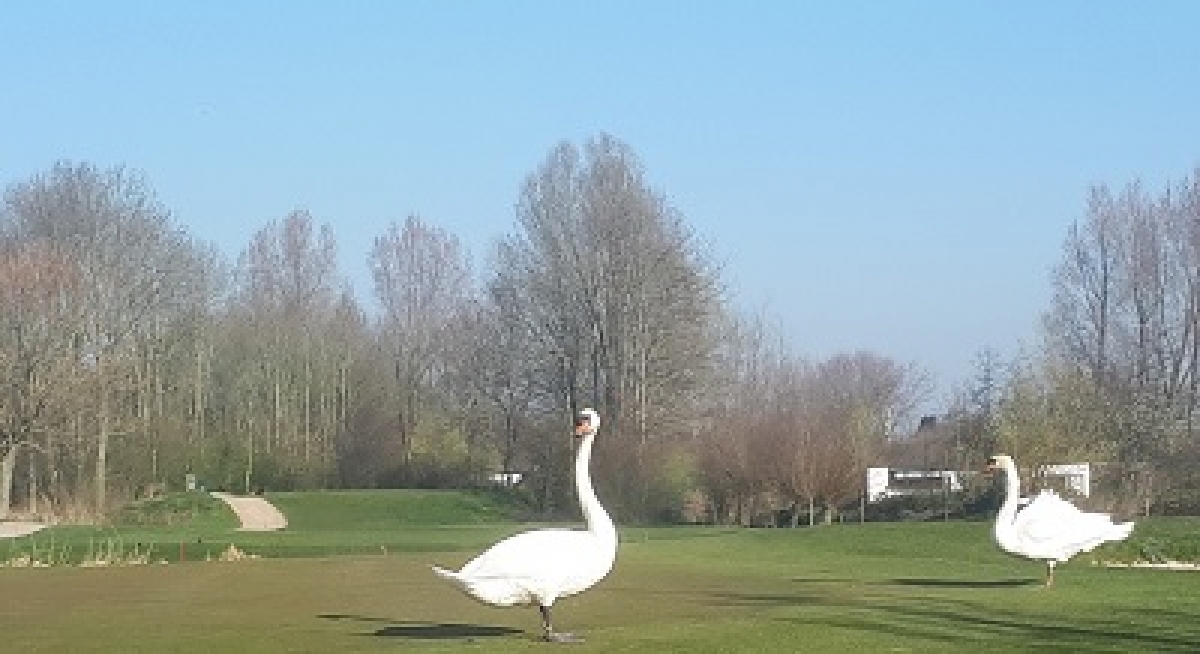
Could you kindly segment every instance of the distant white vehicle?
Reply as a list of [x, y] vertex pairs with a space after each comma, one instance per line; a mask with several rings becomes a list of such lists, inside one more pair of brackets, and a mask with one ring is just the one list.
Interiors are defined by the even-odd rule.
[[507, 486], [514, 486], [520, 484], [523, 478], [523, 474], [518, 472], [502, 472], [500, 473], [495, 473], [490, 476], [490, 481], [496, 485]]

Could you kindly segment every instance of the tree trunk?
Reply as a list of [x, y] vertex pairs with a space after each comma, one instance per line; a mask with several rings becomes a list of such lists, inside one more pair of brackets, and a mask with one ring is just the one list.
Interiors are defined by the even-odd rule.
[[303, 459], [307, 467], [311, 470], [312, 440], [311, 423], [312, 425], [311, 412], [312, 374], [311, 365], [311, 356], [306, 354], [304, 369], [305, 378], [304, 385], [303, 412]]
[[96, 473], [96, 509], [98, 515], [103, 515], [106, 507], [107, 459], [109, 439], [108, 399], [105, 393], [102, 393], [99, 421], [99, 430], [97, 446]]
[[254, 439], [254, 427], [252, 423], [247, 431], [247, 460], [244, 478], [245, 492], [249, 495], [252, 491], [252, 485], [254, 465], [254, 450], [255, 446]]
[[11, 512], [11, 497], [13, 478], [17, 452], [19, 448], [11, 445], [0, 462], [0, 519], [5, 519], [9, 517]]
[[30, 450], [30, 454], [28, 468], [27, 511], [32, 515], [36, 515], [38, 512], [37, 500], [38, 490], [37, 478], [34, 465], [33, 456], [33, 450]]
[[99, 432], [97, 438], [96, 478], [96, 509], [98, 516], [103, 516], [106, 506], [107, 460], [110, 434], [109, 429], [109, 401], [105, 376], [104, 357], [99, 355], [96, 360], [96, 370], [99, 383], [100, 399], [99, 418]]

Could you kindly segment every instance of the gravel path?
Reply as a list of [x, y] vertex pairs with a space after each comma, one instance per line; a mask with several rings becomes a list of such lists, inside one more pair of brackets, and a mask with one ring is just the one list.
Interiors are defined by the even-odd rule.
[[1182, 571], [1200, 571], [1200, 562], [1191, 562], [1167, 561], [1155, 563], [1140, 561], [1131, 563], [1104, 562], [1102, 565], [1109, 568], [1127, 568], [1150, 569], [1160, 569]]
[[240, 529], [244, 531], [273, 531], [282, 529], [287, 526], [287, 521], [284, 515], [273, 505], [264, 498], [255, 496], [234, 496], [226, 493], [212, 492], [212, 496], [225, 502], [235, 512], [241, 523]]

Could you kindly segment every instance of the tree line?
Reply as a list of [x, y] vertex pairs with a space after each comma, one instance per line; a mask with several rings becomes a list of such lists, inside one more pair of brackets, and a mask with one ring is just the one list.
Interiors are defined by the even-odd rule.
[[1032, 462], [1069, 458], [1106, 462], [1111, 483], [1143, 508], [1193, 512], [1200, 510], [1200, 477], [1196, 473], [1200, 450], [1196, 421], [1200, 400], [1200, 167], [1189, 176], [1153, 192], [1136, 179], [1118, 190], [1101, 183], [1089, 191], [1084, 216], [1073, 224], [1065, 238], [1062, 259], [1053, 271], [1053, 299], [1044, 321], [1043, 353], [1035, 360], [1011, 367], [998, 438]]
[[[962, 384], [938, 426], [892, 446], [891, 457], [918, 467], [964, 469], [1000, 451], [1014, 456], [1032, 488], [1062, 485], [1039, 471], [1051, 464], [1091, 462], [1093, 506], [1130, 515], [1136, 513], [1200, 514], [1200, 438], [1197, 421], [1200, 404], [1200, 167], [1190, 175], [1152, 191], [1136, 179], [1117, 189], [1100, 182], [1089, 189], [1080, 219], [1073, 221], [1064, 237], [1061, 257], [1051, 271], [1052, 297], [1031, 350], [1007, 360], [986, 348], [977, 357], [974, 377]], [[972, 490], [986, 493], [989, 484], [981, 483]]]
[[[124, 168], [65, 161], [7, 188], [0, 211], [0, 509], [97, 518], [113, 505], [157, 487], [179, 488], [189, 474], [208, 487], [238, 491], [335, 488], [484, 486], [498, 473], [521, 473], [519, 491], [546, 517], [572, 507], [570, 416], [591, 405], [606, 418], [595, 461], [596, 483], [617, 516], [625, 521], [692, 520], [747, 523], [766, 510], [833, 512], [862, 498], [865, 466], [880, 460], [913, 419], [930, 386], [920, 367], [868, 351], [843, 353], [818, 362], [799, 357], [764, 319], [734, 312], [715, 257], [664, 193], [652, 187], [631, 147], [604, 133], [579, 145], [564, 142], [552, 149], [518, 189], [511, 231], [493, 244], [480, 271], [457, 237], [415, 216], [386, 225], [366, 255], [372, 282], [370, 303], [359, 297], [338, 269], [335, 230], [302, 209], [265, 224], [233, 261], [187, 232], [141, 176]], [[1132, 365], [1139, 397], [1164, 382], [1165, 350], [1147, 341], [1141, 356], [1118, 353], [1130, 337], [1125, 292], [1114, 292], [1102, 349], [1087, 371], [1096, 389], [1117, 389], [1122, 365]], [[962, 410], [948, 423], [1002, 441], [1005, 401]], [[1144, 458], [1163, 425], [1155, 421], [1117, 453], [1130, 460]], [[1178, 326], [1193, 342], [1172, 360], [1194, 365], [1198, 335]], [[1196, 398], [1190, 376], [1173, 389], [1180, 403]], [[1159, 322], [1146, 322], [1142, 332], [1162, 337]], [[1190, 410], [1178, 416], [1190, 430]]]

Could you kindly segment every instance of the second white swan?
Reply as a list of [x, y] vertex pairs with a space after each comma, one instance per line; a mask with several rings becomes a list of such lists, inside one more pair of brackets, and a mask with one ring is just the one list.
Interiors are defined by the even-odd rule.
[[617, 533], [613, 522], [597, 499], [591, 482], [589, 468], [593, 442], [601, 419], [593, 409], [584, 409], [575, 420], [575, 435], [583, 439], [576, 456], [575, 471], [576, 488], [586, 524], [585, 530], [542, 529], [521, 533], [502, 540], [467, 563], [457, 572], [433, 567], [434, 572], [453, 583], [471, 597], [494, 606], [537, 605], [541, 613], [544, 639], [555, 642], [571, 642], [579, 639], [573, 635], [553, 631], [550, 615], [551, 607], [560, 598], [579, 593], [595, 585], [609, 573], [614, 565], [617, 548]]
[[1045, 562], [1047, 566], [1045, 586], [1053, 585], [1055, 566], [1082, 552], [1090, 551], [1105, 542], [1123, 540], [1129, 536], [1134, 526], [1133, 522], [1115, 524], [1107, 514], [1083, 512], [1051, 490], [1045, 490], [1030, 499], [1020, 498], [1020, 479], [1014, 460], [1006, 455], [997, 455], [988, 460], [987, 471], [1002, 470], [1006, 476], [1006, 496], [995, 521], [994, 538], [1001, 549], [1012, 554]]

